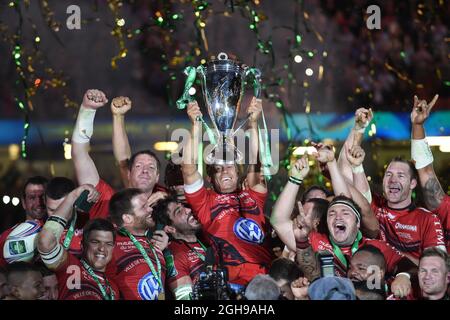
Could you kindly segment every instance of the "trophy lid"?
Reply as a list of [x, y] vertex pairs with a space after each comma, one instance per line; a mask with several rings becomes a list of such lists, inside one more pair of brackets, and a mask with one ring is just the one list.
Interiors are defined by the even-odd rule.
[[222, 52], [220, 53], [219, 53], [216, 59], [213, 59], [208, 62], [207, 61], [206, 68], [207, 72], [226, 71], [238, 72], [239, 73], [245, 70], [247, 67], [239, 62], [239, 61], [233, 59], [229, 59], [227, 54], [223, 52]]

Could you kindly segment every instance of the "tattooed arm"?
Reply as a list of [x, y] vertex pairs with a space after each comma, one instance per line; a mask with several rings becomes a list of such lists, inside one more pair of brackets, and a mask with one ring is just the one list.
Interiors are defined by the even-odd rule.
[[445, 195], [445, 194], [438, 180], [433, 168], [433, 160], [431, 151], [424, 140], [426, 137], [423, 124], [428, 117], [432, 108], [437, 100], [438, 96], [437, 94], [429, 104], [424, 100], [420, 100], [414, 95], [414, 105], [411, 113], [412, 133], [412, 145], [411, 147], [412, 157], [415, 161], [419, 176], [420, 184], [423, 189], [423, 194], [425, 203], [428, 209], [432, 211], [437, 209], [440, 205]]
[[302, 271], [307, 279], [311, 282], [316, 278], [320, 277], [320, 267], [317, 255], [313, 250], [311, 244], [309, 246], [303, 249], [297, 247], [296, 256], [296, 261]]

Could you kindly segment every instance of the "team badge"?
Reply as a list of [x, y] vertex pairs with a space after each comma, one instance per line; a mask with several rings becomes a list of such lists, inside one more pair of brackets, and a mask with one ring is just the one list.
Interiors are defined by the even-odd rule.
[[142, 300], [158, 300], [158, 296], [161, 290], [158, 283], [157, 279], [153, 276], [152, 272], [148, 272], [143, 278], [142, 277], [138, 284], [138, 293]]
[[235, 223], [233, 229], [234, 232], [237, 237], [242, 240], [254, 244], [259, 244], [263, 243], [264, 239], [264, 234], [259, 226], [254, 220], [250, 219], [243, 218], [239, 218]]

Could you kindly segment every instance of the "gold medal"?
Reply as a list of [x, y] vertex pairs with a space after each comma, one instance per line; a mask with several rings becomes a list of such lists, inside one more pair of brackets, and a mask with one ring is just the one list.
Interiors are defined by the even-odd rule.
[[158, 300], [165, 300], [165, 293], [164, 292], [160, 292], [158, 295]]

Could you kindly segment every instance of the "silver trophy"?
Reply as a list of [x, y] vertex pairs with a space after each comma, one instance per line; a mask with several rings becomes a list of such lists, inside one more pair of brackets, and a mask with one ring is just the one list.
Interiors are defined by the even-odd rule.
[[[211, 152], [206, 155], [206, 163], [213, 164], [241, 163], [243, 158], [242, 153], [234, 146], [234, 136], [241, 127], [247, 122], [249, 117], [236, 129], [234, 128], [240, 109], [240, 105], [244, 92], [246, 83], [253, 83], [254, 95], [259, 99], [261, 72], [257, 69], [248, 67], [228, 58], [227, 54], [223, 53], [218, 54], [217, 59], [209, 61], [205, 66], [200, 66], [195, 69], [189, 67], [184, 71], [188, 76], [186, 83], [185, 91], [191, 87], [195, 78], [195, 73], [192, 77], [193, 71], [201, 76], [201, 83], [205, 104], [214, 127], [215, 144]], [[184, 95], [184, 102], [192, 100], [189, 96]], [[182, 103], [183, 98], [177, 102]]]

